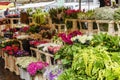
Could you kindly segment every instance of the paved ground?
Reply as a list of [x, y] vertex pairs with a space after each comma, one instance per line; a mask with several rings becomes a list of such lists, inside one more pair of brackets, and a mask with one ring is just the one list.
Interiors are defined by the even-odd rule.
[[15, 73], [13, 73], [6, 69], [4, 69], [4, 61], [1, 57], [0, 60], [0, 80], [21, 80], [20, 77], [15, 75]]

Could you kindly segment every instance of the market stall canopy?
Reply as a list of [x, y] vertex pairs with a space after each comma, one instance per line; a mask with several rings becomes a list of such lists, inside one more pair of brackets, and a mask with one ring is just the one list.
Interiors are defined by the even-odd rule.
[[43, 8], [56, 2], [54, 1], [50, 1], [52, 2], [46, 2], [34, 3], [24, 4], [23, 6], [19, 6], [19, 8], [23, 9], [30, 8], [39, 8], [39, 7]]
[[0, 10], [3, 9], [14, 7], [14, 3], [10, 2], [1, 1], [0, 4]]

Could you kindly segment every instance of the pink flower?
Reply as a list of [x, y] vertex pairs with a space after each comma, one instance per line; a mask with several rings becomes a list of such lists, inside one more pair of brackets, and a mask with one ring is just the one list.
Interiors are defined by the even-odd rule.
[[28, 71], [30, 75], [34, 76], [37, 72], [43, 69], [47, 66], [48, 66], [48, 64], [44, 62], [33, 62], [29, 64], [27, 68], [27, 72]]

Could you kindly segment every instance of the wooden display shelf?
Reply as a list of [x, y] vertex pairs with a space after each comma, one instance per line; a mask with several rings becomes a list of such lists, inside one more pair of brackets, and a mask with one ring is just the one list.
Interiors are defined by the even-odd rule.
[[112, 20], [96, 20], [97, 25], [98, 29], [98, 33], [102, 32], [101, 31], [100, 28], [100, 24], [107, 23], [108, 25], [108, 30], [109, 31], [105, 32], [111, 35], [115, 35], [114, 24], [115, 22]]
[[51, 58], [53, 58], [53, 55], [42, 51], [35, 48], [30, 47], [31, 52], [32, 51], [35, 51], [36, 57], [38, 61], [45, 61], [42, 59], [42, 55], [45, 55], [46, 61], [44, 62], [46, 62], [50, 65], [52, 65]]
[[20, 18], [6, 18], [8, 22], [9, 20], [10, 22], [10, 27], [13, 28], [14, 28], [14, 24], [15, 26], [14, 21], [14, 20], [18, 20], [16, 21], [20, 22]]
[[120, 36], [120, 21], [116, 22], [118, 30], [118, 31], [115, 32], [116, 35]]
[[16, 59], [18, 58], [11, 55], [6, 54], [8, 53], [4, 53], [5, 55], [5, 60], [4, 58], [5, 62], [5, 69], [9, 69], [11, 72], [15, 72], [16, 75], [19, 75], [19, 70], [17, 65], [16, 64]]
[[55, 30], [56, 29], [58, 33], [66, 32], [67, 30], [66, 25], [64, 24], [53, 24]]
[[[95, 20], [84, 20], [78, 19], [78, 21], [80, 24], [80, 30], [81, 32], [90, 34], [98, 32], [98, 29], [93, 29], [93, 22], [94, 24]], [[83, 29], [82, 27], [82, 23], [86, 24], [87, 23], [87, 25], [86, 25], [87, 29]]]
[[72, 27], [71, 31], [73, 31], [78, 30], [77, 25], [77, 21], [79, 20], [75, 19], [65, 19], [65, 23], [66, 25], [67, 21], [72, 21]]

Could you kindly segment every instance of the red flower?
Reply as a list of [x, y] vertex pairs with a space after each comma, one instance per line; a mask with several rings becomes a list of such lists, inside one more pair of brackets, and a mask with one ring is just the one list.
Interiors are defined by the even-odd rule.
[[13, 48], [14, 53], [17, 53], [19, 51], [19, 47], [17, 46]]
[[14, 53], [11, 51], [9, 51], [8, 54], [11, 55]]
[[6, 51], [11, 51], [12, 49], [12, 47], [10, 46], [6, 46], [5, 50], [6, 48]]

